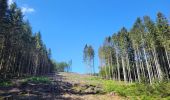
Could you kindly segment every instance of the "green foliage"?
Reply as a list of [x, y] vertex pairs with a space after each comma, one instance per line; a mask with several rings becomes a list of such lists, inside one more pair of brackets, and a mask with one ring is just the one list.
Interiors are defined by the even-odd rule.
[[[104, 40], [103, 44], [99, 49], [98, 56], [99, 54], [100, 62], [100, 76], [107, 79], [115, 79], [122, 80], [126, 82], [139, 82], [143, 81], [143, 82], [152, 84], [156, 81], [159, 82], [165, 79], [165, 77], [168, 81], [170, 77], [170, 69], [169, 71], [170, 64], [169, 60], [170, 50], [170, 31], [169, 24], [167, 19], [163, 14], [159, 12], [157, 15], [156, 21], [152, 21], [152, 19], [148, 16], [144, 16], [143, 19], [142, 19], [138, 17], [130, 30], [128, 30], [124, 27], [117, 32], [112, 35], [112, 38], [108, 37]], [[109, 67], [112, 66], [114, 67]]]
[[40, 32], [36, 33], [33, 33], [29, 21], [25, 21], [23, 17], [24, 17], [22, 11], [20, 10], [22, 9], [17, 7], [16, 3], [11, 4], [13, 5], [8, 6], [7, 4], [8, 0], [0, 0], [0, 50], [0, 56], [1, 54], [0, 61], [1, 65], [0, 72], [0, 78], [2, 79], [6, 79], [14, 77], [20, 77], [24, 75], [40, 75], [49, 73], [53, 71], [54, 67], [54, 66], [51, 60], [51, 51], [48, 52], [48, 50], [42, 40]]
[[[113, 77], [113, 73], [112, 73], [112, 70], [116, 70], [116, 65], [113, 65], [113, 66], [106, 66], [100, 69], [99, 75], [105, 78]], [[106, 75], [108, 75], [106, 76]], [[107, 73], [107, 74], [106, 74]]]
[[170, 83], [164, 82], [152, 84], [153, 85], [147, 84], [140, 84], [138, 83], [125, 85], [124, 83], [106, 80], [106, 81], [103, 82], [104, 90], [107, 92], [113, 92], [113, 91], [117, 93], [121, 96], [123, 96], [133, 98], [139, 98], [143, 100], [155, 100], [155, 99], [157, 100], [163, 98], [169, 98], [170, 94]]
[[91, 75], [95, 73], [94, 63], [94, 59], [95, 53], [93, 47], [90, 45], [88, 45], [86, 44], [83, 51], [83, 61], [85, 64], [88, 70], [87, 70], [89, 74], [90, 72]]
[[38, 84], [39, 83], [47, 83], [47, 84], [51, 82], [49, 78], [47, 77], [33, 77], [26, 79], [26, 81], [24, 82], [28, 83], [29, 82]]
[[6, 87], [13, 86], [13, 84], [9, 81], [2, 81], [4, 82], [0, 82], [0, 87]]
[[64, 62], [57, 62], [53, 61], [54, 67], [55, 65], [54, 69], [55, 71], [60, 72], [70, 72], [71, 70], [71, 64], [73, 63], [68, 62], [70, 63]]
[[[107, 78], [111, 76], [112, 75], [108, 75], [110, 74], [109, 70], [110, 72], [109, 67], [110, 66], [104, 66], [106, 67], [101, 68], [99, 73], [102, 77]], [[109, 76], [106, 76], [107, 75]]]

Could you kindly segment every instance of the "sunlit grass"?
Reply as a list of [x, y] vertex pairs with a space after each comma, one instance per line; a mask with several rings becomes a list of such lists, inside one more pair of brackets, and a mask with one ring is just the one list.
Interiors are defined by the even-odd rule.
[[163, 82], [161, 83], [156, 83], [151, 85], [149, 84], [141, 84], [143, 83], [139, 84], [135, 83], [126, 85], [127, 84], [122, 84], [118, 82], [109, 80], [110, 81], [105, 80], [103, 83], [103, 87], [106, 93], [107, 92], [114, 92], [121, 96], [132, 98], [137, 98], [135, 99], [139, 98], [145, 100], [154, 100], [165, 99], [170, 98], [170, 83]]
[[28, 82], [39, 84], [37, 83], [47, 83], [47, 84], [51, 82], [49, 78], [47, 77], [42, 77], [44, 76], [40, 77], [32, 77], [25, 79], [25, 83], [29, 83]]
[[[121, 82], [111, 80], [107, 80], [94, 76], [95, 77], [91, 76], [93, 77], [88, 76], [90, 77], [85, 77], [82, 79], [81, 77], [81, 81], [82, 80], [86, 81], [86, 83], [94, 85], [101, 85], [105, 93], [115, 92], [117, 94], [124, 97], [127, 97], [134, 100], [138, 99], [143, 100], [155, 100], [166, 99], [164, 100], [170, 99], [170, 83], [167, 82], [155, 83], [151, 85], [150, 84], [146, 84], [140, 83], [142, 84], [134, 83], [128, 84], [130, 83], [125, 84], [124, 82], [120, 81]], [[79, 76], [75, 76], [73, 77], [77, 77]]]

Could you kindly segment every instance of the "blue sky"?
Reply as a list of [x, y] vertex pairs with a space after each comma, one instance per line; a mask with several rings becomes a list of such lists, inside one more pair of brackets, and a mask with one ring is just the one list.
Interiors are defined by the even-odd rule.
[[100, 45], [102, 45], [103, 41], [105, 37], [111, 35], [116, 32], [122, 27], [124, 26], [130, 29], [137, 17], [141, 17], [145, 15], [149, 15], [154, 20], [158, 11], [161, 11], [169, 20], [170, 16], [170, 0], [9, 0], [12, 1], [16, 1], [17, 3], [22, 9], [25, 15], [25, 19], [29, 20], [32, 26], [34, 32], [41, 31], [43, 40], [47, 46], [47, 47], [52, 49], [52, 56], [55, 60], [60, 61], [69, 61], [71, 58], [73, 62], [73, 72], [84, 73], [86, 72], [85, 67], [82, 60], [83, 53], [83, 49], [85, 44], [91, 44], [94, 48], [96, 52], [95, 59], [95, 67], [98, 72], [99, 61], [98, 56], [98, 49]]

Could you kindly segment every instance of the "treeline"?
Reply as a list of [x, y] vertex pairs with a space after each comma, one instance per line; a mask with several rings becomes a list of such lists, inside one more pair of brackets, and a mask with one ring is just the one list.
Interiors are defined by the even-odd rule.
[[17, 7], [16, 3], [12, 4], [13, 5], [8, 6], [7, 1], [9, 0], [0, 0], [0, 79], [4, 79], [9, 78], [16, 76], [31, 75], [41, 75], [46, 74], [53, 71], [54, 67], [54, 65], [51, 59], [51, 50], [46, 48], [46, 47], [41, 38], [41, 36], [40, 32], [35, 33], [33, 34], [31, 27], [28, 21], [23, 20], [23, 13], [22, 13], [20, 8]]
[[54, 62], [56, 61], [53, 62], [55, 66], [54, 69], [56, 72], [72, 72], [72, 60], [68, 61], [70, 62]]
[[113, 35], [106, 38], [103, 44], [99, 49], [100, 67], [100, 75], [105, 78], [107, 79], [111, 79], [121, 81], [130, 82], [128, 83], [135, 82], [144, 82], [152, 84], [152, 83], [156, 81], [169, 80], [170, 78], [170, 27], [167, 19], [163, 14], [159, 12], [157, 15], [156, 21], [154, 21], [148, 16], [144, 16], [142, 19], [138, 17], [133, 26], [129, 31], [124, 27], [118, 32], [113, 34]]

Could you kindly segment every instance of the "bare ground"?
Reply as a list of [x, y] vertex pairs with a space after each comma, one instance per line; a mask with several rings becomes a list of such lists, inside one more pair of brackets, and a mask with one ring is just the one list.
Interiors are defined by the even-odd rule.
[[91, 77], [87, 75], [82, 75], [74, 73], [56, 73], [54, 74], [48, 75], [52, 81], [50, 84], [32, 84], [34, 83], [20, 84], [22, 83], [22, 79], [13, 80], [13, 81], [15, 84], [15, 86], [7, 87], [0, 87], [0, 100], [4, 100], [2, 99], [9, 100], [123, 100], [126, 98], [123, 98], [114, 93], [105, 94], [102, 89], [100, 82], [92, 81], [94, 80], [87, 80]]

